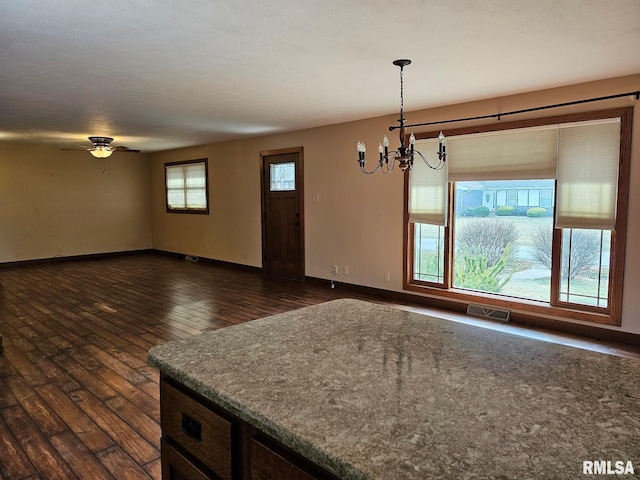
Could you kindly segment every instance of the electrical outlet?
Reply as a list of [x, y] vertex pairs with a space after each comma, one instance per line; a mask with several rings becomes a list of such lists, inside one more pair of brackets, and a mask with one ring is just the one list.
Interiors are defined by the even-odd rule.
[[344, 275], [348, 275], [349, 273], [349, 268], [348, 266], [344, 266], [343, 269], [343, 273]]
[[384, 277], [386, 282], [390, 282], [391, 278], [390, 280], [390, 272], [385, 272], [385, 276]]
[[331, 268], [331, 273], [334, 274], [338, 274], [338, 265], [332, 265]]

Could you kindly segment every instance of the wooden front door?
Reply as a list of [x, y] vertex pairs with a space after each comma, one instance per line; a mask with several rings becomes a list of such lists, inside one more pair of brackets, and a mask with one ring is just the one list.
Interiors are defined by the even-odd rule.
[[263, 267], [266, 274], [276, 276], [304, 280], [304, 229], [303, 206], [303, 177], [302, 170], [303, 164], [302, 147], [289, 149], [261, 152], [262, 166], [263, 232]]

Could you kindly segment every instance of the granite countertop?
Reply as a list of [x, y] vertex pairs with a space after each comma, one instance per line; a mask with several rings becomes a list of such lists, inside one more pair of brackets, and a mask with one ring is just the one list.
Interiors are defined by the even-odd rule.
[[630, 461], [640, 475], [640, 361], [597, 353], [458, 323], [361, 301], [348, 299], [334, 301], [242, 324], [155, 347], [149, 351], [149, 363], [343, 479], [582, 479], [583, 460]]

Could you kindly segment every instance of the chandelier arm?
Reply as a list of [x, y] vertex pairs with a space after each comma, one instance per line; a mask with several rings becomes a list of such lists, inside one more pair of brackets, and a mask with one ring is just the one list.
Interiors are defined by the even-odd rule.
[[365, 168], [365, 162], [367, 161], [361, 161], [360, 164], [361, 172], [365, 174], [370, 175], [375, 173], [380, 169], [382, 164], [381, 163], [377, 163], [376, 167], [372, 170], [371, 171], [367, 171]]
[[395, 166], [397, 158], [397, 152], [395, 151], [391, 151], [389, 152], [388, 161], [385, 163], [387, 164], [386, 173], [392, 172]]
[[439, 158], [439, 162], [437, 166], [433, 166], [422, 153], [417, 150], [414, 150], [414, 155], [416, 154], [420, 156], [425, 164], [430, 168], [434, 170], [439, 170], [443, 168], [445, 164], [446, 156], [445, 159]]

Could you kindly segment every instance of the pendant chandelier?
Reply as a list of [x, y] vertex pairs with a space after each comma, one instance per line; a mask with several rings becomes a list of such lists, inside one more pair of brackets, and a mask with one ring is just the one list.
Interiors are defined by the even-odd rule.
[[405, 125], [406, 121], [403, 112], [403, 71], [404, 67], [410, 64], [412, 60], [404, 59], [394, 60], [393, 64], [400, 67], [400, 111], [399, 126], [390, 126], [388, 130], [400, 129], [399, 135], [400, 145], [397, 150], [389, 150], [389, 140], [385, 135], [382, 144], [378, 146], [379, 154], [379, 159], [377, 165], [372, 170], [367, 171], [365, 166], [366, 162], [365, 156], [366, 148], [365, 144], [359, 141], [357, 144], [358, 160], [361, 170], [365, 174], [372, 174], [380, 171], [384, 174], [391, 172], [397, 161], [403, 172], [411, 169], [415, 158], [419, 156], [429, 168], [436, 170], [443, 168], [447, 157], [445, 137], [441, 131], [439, 137], [439, 148], [437, 153], [438, 163], [431, 164], [424, 155], [414, 148], [415, 141], [415, 137], [412, 132], [408, 140], [409, 146], [406, 145]]

